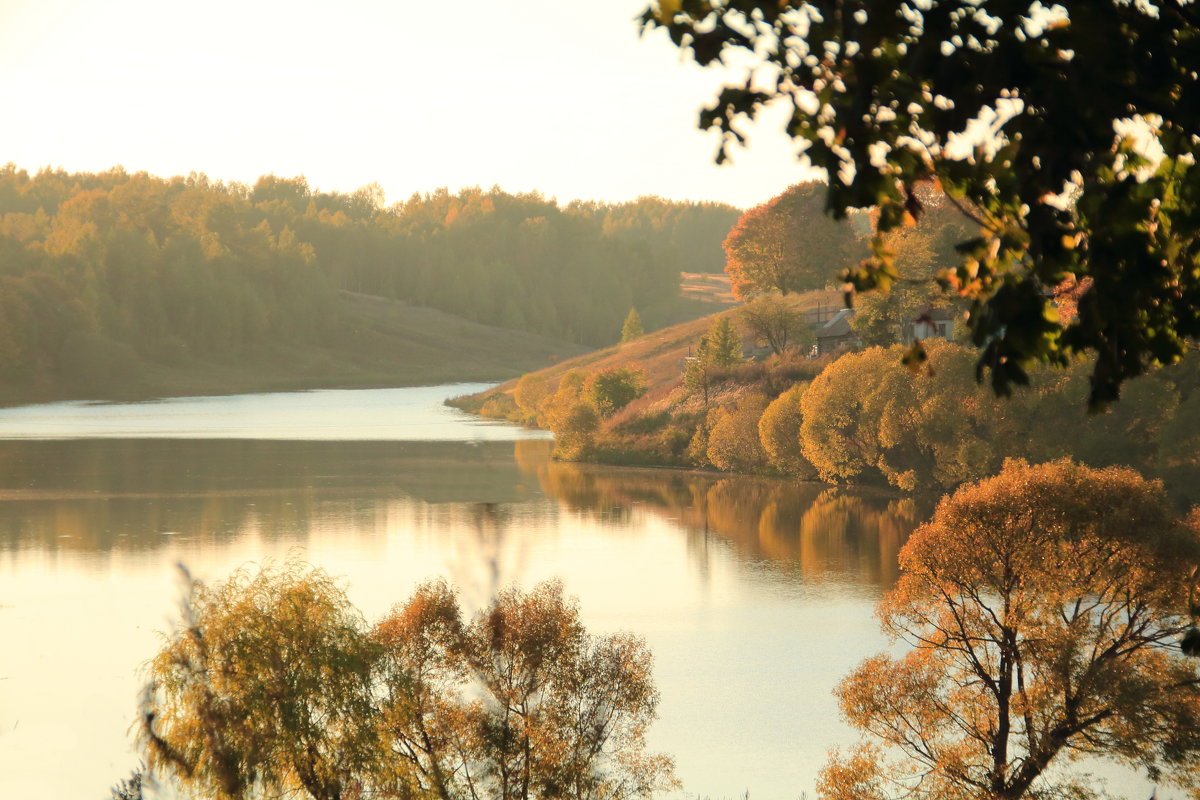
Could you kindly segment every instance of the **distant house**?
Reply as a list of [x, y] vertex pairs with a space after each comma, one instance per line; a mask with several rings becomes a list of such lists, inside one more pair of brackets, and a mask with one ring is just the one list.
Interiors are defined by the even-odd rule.
[[951, 310], [938, 308], [926, 308], [913, 320], [905, 323], [901, 326], [899, 342], [906, 343], [933, 338], [941, 338], [947, 340], [953, 340], [953, 334], [955, 315]]
[[823, 325], [817, 329], [816, 336], [817, 340], [816, 351], [818, 355], [825, 355], [846, 347], [852, 347], [861, 345], [861, 340], [859, 340], [852, 328], [850, 323], [855, 313], [855, 308], [843, 308]]

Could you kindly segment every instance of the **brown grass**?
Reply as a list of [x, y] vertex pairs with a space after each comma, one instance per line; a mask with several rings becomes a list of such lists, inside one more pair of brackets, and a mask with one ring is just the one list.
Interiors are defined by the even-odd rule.
[[[646, 371], [649, 388], [646, 394], [632, 403], [628, 413], [633, 415], [648, 413], [667, 398], [679, 383], [684, 359], [690, 354], [701, 337], [719, 317], [729, 317], [734, 326], [741, 328], [738, 309], [734, 307], [700, 318], [649, 333], [630, 342], [595, 351], [551, 365], [532, 373], [546, 380], [552, 390], [564, 373], [575, 368], [589, 372], [620, 364], [635, 363]], [[819, 308], [837, 307], [842, 301], [842, 293], [835, 291], [817, 291], [789, 296], [790, 300], [803, 312], [812, 312]], [[484, 393], [482, 398], [498, 393], [512, 393], [517, 381], [512, 380]], [[754, 370], [753, 364], [744, 368]]]

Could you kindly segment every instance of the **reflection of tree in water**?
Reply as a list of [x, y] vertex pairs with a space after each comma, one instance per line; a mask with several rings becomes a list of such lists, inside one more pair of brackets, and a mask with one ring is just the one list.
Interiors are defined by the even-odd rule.
[[553, 440], [547, 439], [528, 439], [514, 441], [514, 460], [521, 474], [536, 476], [541, 468], [551, 461], [550, 457], [554, 444]]
[[855, 582], [888, 587], [897, 579], [897, 553], [909, 534], [929, 512], [928, 502], [889, 494], [843, 490], [815, 484], [746, 477], [720, 477], [694, 473], [628, 470], [549, 462], [538, 473], [544, 493], [577, 511], [589, 512], [602, 520], [611, 516], [614, 509], [640, 508], [676, 520], [693, 536], [690, 547], [704, 569], [710, 534], [730, 544], [741, 559], [770, 563], [815, 580], [844, 575]]
[[469, 521], [470, 535], [454, 536], [455, 552], [448, 566], [452, 584], [461, 592], [468, 607], [482, 607], [498, 596], [505, 586], [518, 582], [524, 572], [527, 561], [527, 536], [509, 536], [518, 519], [511, 504], [483, 502], [455, 508], [463, 510]]
[[[201, 544], [222, 544], [238, 534], [302, 544], [316, 530], [364, 534], [379, 530], [392, 517], [417, 515], [420, 508], [478, 503], [512, 504], [530, 497], [530, 482], [514, 464], [509, 442], [317, 442], [233, 440], [99, 440], [0, 442], [0, 549], [33, 545], [43, 549], [89, 551], [150, 550], [183, 540]], [[547, 458], [545, 442], [532, 442], [517, 451], [532, 465]]]
[[244, 496], [101, 497], [57, 496], [41, 499], [11, 500], [0, 503], [0, 543], [13, 548], [31, 544], [48, 549], [90, 552], [113, 550], [153, 550], [181, 537], [191, 544], [221, 545], [237, 534], [251, 534], [270, 540], [305, 538], [318, 515], [317, 500], [310, 492], [294, 492], [281, 497], [276, 493]]

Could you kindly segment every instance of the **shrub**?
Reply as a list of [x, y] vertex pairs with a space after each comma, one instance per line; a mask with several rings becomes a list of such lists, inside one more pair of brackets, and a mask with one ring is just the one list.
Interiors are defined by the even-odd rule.
[[751, 472], [760, 470], [767, 464], [766, 455], [759, 441], [758, 431], [759, 421], [767, 404], [767, 398], [759, 393], [741, 397], [733, 407], [719, 409], [714, 413], [715, 419], [708, 436], [706, 455], [712, 465], [724, 471], [741, 472]]
[[818, 473], [802, 452], [800, 437], [800, 429], [802, 421], [801, 404], [807, 384], [796, 384], [773, 400], [764, 410], [758, 424], [759, 439], [769, 463], [781, 472], [807, 480], [815, 478]]
[[601, 416], [607, 417], [646, 392], [647, 384], [645, 371], [633, 365], [619, 365], [605, 368], [588, 376], [582, 388], [582, 394]]

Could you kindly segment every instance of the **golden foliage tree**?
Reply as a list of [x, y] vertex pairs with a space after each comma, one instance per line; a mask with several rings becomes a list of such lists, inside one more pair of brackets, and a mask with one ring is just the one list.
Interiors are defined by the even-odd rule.
[[546, 583], [529, 592], [507, 589], [469, 623], [464, 622], [454, 592], [444, 583], [428, 583], [369, 630], [338, 586], [321, 571], [292, 564], [280, 570], [244, 571], [210, 589], [195, 583], [185, 605], [185, 624], [154, 661], [140, 732], [153, 771], [172, 776], [190, 796], [231, 800], [284, 797], [330, 800], [371, 797], [431, 800], [549, 800], [625, 800], [676, 787], [671, 758], [645, 750], [645, 735], [658, 703], [649, 649], [632, 635], [591, 636], [582, 626], [577, 605], [564, 597], [560, 583]]
[[803, 479], [810, 480], [816, 477], [816, 470], [801, 451], [800, 430], [802, 419], [801, 402], [808, 383], [797, 383], [769, 403], [758, 422], [758, 436], [770, 464], [781, 471]]
[[528, 421], [536, 421], [539, 406], [549, 394], [546, 378], [531, 373], [521, 377], [513, 392], [513, 400]]
[[822, 798], [853, 800], [899, 797], [927, 800], [1092, 797], [1094, 788], [1062, 767], [1080, 755], [1113, 759], [1200, 795], [1200, 678], [1196, 662], [1179, 654], [1178, 643], [1190, 623], [1184, 603], [1194, 579], [1188, 572], [1200, 557], [1200, 528], [1172, 517], [1160, 485], [1123, 468], [1093, 469], [1065, 460], [1035, 466], [1009, 461], [998, 476], [964, 487], [942, 501], [933, 519], [916, 531], [900, 553], [902, 578], [878, 606], [884, 630], [912, 646], [904, 656], [878, 655], [862, 663], [836, 692], [847, 720], [874, 740], [846, 754], [835, 754], [823, 771], [819, 787]]
[[224, 582], [208, 587], [192, 580], [183, 610], [183, 626], [149, 665], [151, 676], [140, 732], [152, 771], [169, 772], [196, 795], [220, 799], [256, 797], [267, 791], [298, 793], [317, 800], [337, 800], [350, 796], [359, 776], [375, 757], [374, 712], [370, 695], [371, 648], [365, 636], [365, 624], [338, 587], [325, 573], [292, 565], [284, 569], [240, 570]]
[[753, 472], [762, 469], [767, 464], [767, 457], [761, 445], [758, 434], [759, 420], [768, 404], [768, 399], [761, 394], [751, 393], [742, 397], [730, 407], [715, 410], [710, 416], [712, 420], [707, 441], [706, 453], [709, 463], [721, 470], [735, 472]]
[[514, 589], [504, 591], [469, 624], [463, 623], [455, 595], [444, 582], [422, 585], [407, 604], [397, 607], [375, 629], [374, 638], [382, 648], [382, 683], [385, 688], [383, 739], [392, 765], [386, 796], [512, 800], [535, 798], [634, 798], [674, 785], [670, 758], [645, 752], [644, 738], [658, 699], [651, 676], [651, 655], [641, 640], [630, 635], [589, 636], [581, 623], [577, 606], [563, 597], [561, 584], [548, 582], [527, 593]]

